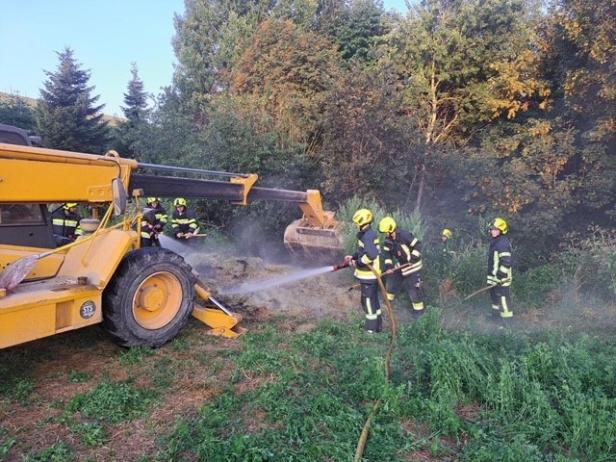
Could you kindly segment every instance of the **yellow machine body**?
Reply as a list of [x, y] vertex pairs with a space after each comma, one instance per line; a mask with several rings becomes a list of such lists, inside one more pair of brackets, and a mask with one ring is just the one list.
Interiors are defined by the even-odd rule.
[[[24, 207], [36, 204], [80, 203], [107, 210], [98, 227], [91, 235], [79, 238], [74, 243], [55, 249], [0, 243], [0, 276], [19, 266], [15, 263], [28, 259], [33, 262], [16, 287], [0, 288], [0, 349], [74, 329], [102, 322], [109, 307], [104, 306], [105, 293], [122, 271], [122, 263], [141, 251], [146, 266], [152, 257], [146, 250], [134, 252], [140, 247], [141, 209], [137, 207], [126, 209], [126, 191], [132, 191], [137, 205], [144, 188], [147, 196], [165, 195], [148, 188], [162, 176], [135, 175], [139, 167], [174, 168], [140, 163], [134, 160], [121, 158], [115, 153], [95, 155], [0, 143], [0, 212], [2, 205]], [[303, 211], [303, 218], [291, 224], [285, 233], [285, 244], [292, 249], [304, 247], [336, 250], [342, 247], [338, 225], [332, 212], [323, 211], [321, 196], [317, 190], [302, 192], [256, 188], [257, 175], [231, 175], [230, 182], [190, 180], [196, 192], [190, 197], [221, 198], [245, 206], [253, 200], [279, 200], [297, 203]], [[166, 319], [174, 317], [175, 304], [185, 306], [184, 293], [194, 294], [196, 301], [191, 309], [193, 316], [210, 327], [213, 334], [233, 339], [244, 332], [237, 325], [241, 317], [227, 310], [209, 296], [209, 292], [197, 283], [188, 290], [171, 270], [164, 269], [146, 277], [135, 286], [131, 302], [134, 319], [133, 333], [146, 329], [164, 330]], [[111, 335], [123, 336], [121, 344], [128, 346], [139, 344], [139, 340], [131, 334], [118, 334], [118, 318], [114, 318]], [[179, 178], [168, 177], [158, 186], [164, 191]], [[133, 281], [124, 274], [124, 283], [128, 290]], [[186, 265], [181, 259], [166, 265]], [[115, 290], [115, 298], [121, 299], [122, 291]], [[111, 218], [114, 208], [116, 212], [117, 218]], [[162, 344], [158, 338], [152, 345]], [[3, 225], [0, 213], [0, 230]]]
[[[24, 278], [24, 282], [11, 290], [0, 289], [0, 349], [98, 323], [103, 320], [103, 292], [128, 253], [139, 248], [139, 233], [130, 226], [141, 221], [138, 215], [120, 217], [124, 222], [111, 228], [108, 221], [103, 222], [93, 238], [80, 240], [66, 250], [60, 248], [57, 252], [37, 260], [33, 268]], [[0, 203], [10, 204], [29, 203], [52, 203], [75, 202], [109, 206], [114, 198], [112, 182], [119, 177], [125, 188], [128, 189], [132, 170], [138, 166], [136, 161], [111, 155], [103, 156], [0, 143]], [[214, 334], [232, 337], [239, 335], [233, 329], [240, 319], [219, 310], [195, 304], [195, 316], [213, 329]], [[0, 273], [10, 267], [12, 263], [29, 256], [40, 255], [50, 249], [0, 244]]]

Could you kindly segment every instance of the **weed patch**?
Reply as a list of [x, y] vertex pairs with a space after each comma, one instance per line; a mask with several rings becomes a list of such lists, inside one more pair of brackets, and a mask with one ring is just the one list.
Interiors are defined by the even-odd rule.
[[0, 381], [0, 395], [4, 395], [10, 399], [19, 403], [25, 406], [28, 404], [31, 395], [35, 387], [35, 383], [33, 379], [29, 377], [20, 376], [16, 374], [14, 375], [9, 371], [0, 371], [0, 376], [4, 377]]
[[75, 459], [72, 451], [64, 442], [57, 442], [48, 448], [40, 452], [28, 455], [24, 460], [24, 462], [67, 462]]
[[117, 383], [105, 381], [92, 390], [84, 394], [79, 394], [75, 396], [67, 406], [67, 411], [71, 413], [79, 411], [81, 415], [90, 418], [95, 419], [101, 422], [118, 423], [142, 415], [148, 407], [154, 400], [150, 391], [136, 388], [129, 382], [121, 382]]
[[13, 437], [7, 437], [7, 432], [4, 428], [0, 427], [0, 461], [3, 461], [7, 457], [11, 450], [13, 446], [17, 443], [17, 439]]

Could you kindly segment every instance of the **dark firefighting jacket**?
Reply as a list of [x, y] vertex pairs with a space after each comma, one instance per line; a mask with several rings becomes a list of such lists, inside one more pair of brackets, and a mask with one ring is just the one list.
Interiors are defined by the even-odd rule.
[[422, 269], [422, 255], [420, 249], [420, 242], [411, 232], [400, 229], [397, 230], [395, 239], [388, 236], [385, 240], [383, 246], [384, 269], [388, 270], [392, 268], [397, 264], [405, 266], [401, 271], [402, 276], [408, 276]]
[[357, 250], [353, 255], [353, 260], [357, 263], [354, 274], [357, 279], [364, 281], [376, 281], [376, 276], [370, 267], [380, 274], [379, 249], [379, 241], [377, 233], [369, 226], [357, 233]]
[[76, 239], [76, 237], [82, 235], [83, 233], [79, 225], [81, 218], [78, 214], [70, 212], [62, 208], [60, 208], [52, 213], [52, 220], [53, 234], [59, 236], [72, 240]]
[[190, 210], [186, 209], [181, 213], [176, 209], [172, 215], [172, 227], [174, 235], [176, 235], [179, 233], [185, 234], [190, 233], [197, 233], [199, 229], [198, 223], [194, 215]]
[[511, 285], [512, 279], [512, 248], [509, 239], [503, 235], [491, 239], [488, 253], [487, 270], [487, 283], [490, 285], [500, 285], [506, 287]]

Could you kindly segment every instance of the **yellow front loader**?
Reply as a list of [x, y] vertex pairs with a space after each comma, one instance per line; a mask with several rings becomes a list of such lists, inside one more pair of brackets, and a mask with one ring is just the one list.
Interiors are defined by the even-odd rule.
[[[145, 164], [110, 153], [103, 156], [0, 143], [0, 349], [100, 322], [116, 342], [124, 346], [160, 346], [176, 336], [192, 314], [211, 328], [213, 333], [229, 337], [237, 337], [239, 317], [214, 300], [182, 257], [168, 250], [156, 247], [140, 248], [139, 229], [142, 214], [138, 197], [143, 195], [170, 197], [177, 196], [227, 200], [245, 205], [254, 200], [279, 200], [297, 203], [304, 212], [303, 218], [292, 224], [285, 235], [285, 242], [289, 248], [322, 248], [339, 249], [342, 245], [333, 214], [323, 210], [319, 191], [300, 192], [254, 187], [257, 176]], [[101, 218], [88, 220], [92, 233], [66, 246], [54, 248], [47, 205], [66, 202], [86, 204], [104, 211]], [[28, 261], [27, 274], [19, 275], [19, 265]], [[16, 276], [19, 280], [2, 283], [2, 276]], [[202, 178], [213, 175], [227, 177], [225, 181]], [[163, 172], [187, 176], [191, 177], [164, 176]], [[129, 205], [126, 201], [131, 195], [136, 199]]]

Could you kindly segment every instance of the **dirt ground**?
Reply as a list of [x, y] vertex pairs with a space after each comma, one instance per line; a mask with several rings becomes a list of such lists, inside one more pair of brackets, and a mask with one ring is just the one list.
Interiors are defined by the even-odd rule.
[[263, 259], [256, 257], [229, 257], [223, 258], [214, 254], [192, 254], [185, 258], [200, 275], [201, 278], [219, 300], [239, 311], [249, 315], [257, 311], [267, 316], [280, 314], [311, 318], [317, 321], [327, 317], [339, 320], [347, 319], [351, 310], [359, 310], [358, 305], [359, 291], [348, 289], [355, 283], [349, 270], [333, 272], [264, 290], [260, 290], [240, 295], [225, 295], [225, 290], [232, 289], [241, 284], [254, 283], [258, 287], [260, 281], [271, 281], [302, 272], [301, 268], [287, 265], [266, 263]]

